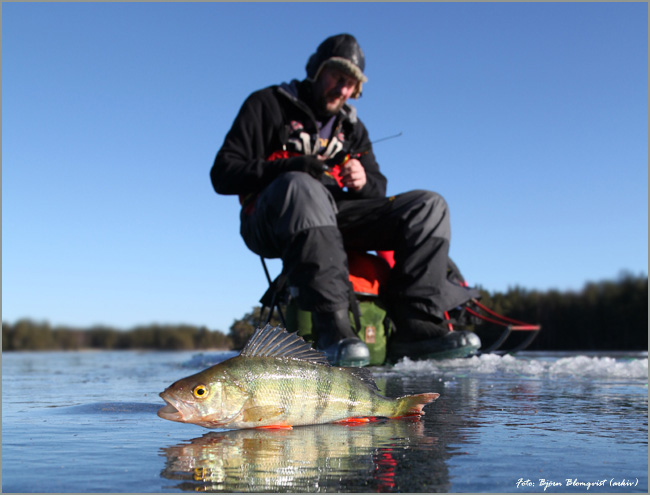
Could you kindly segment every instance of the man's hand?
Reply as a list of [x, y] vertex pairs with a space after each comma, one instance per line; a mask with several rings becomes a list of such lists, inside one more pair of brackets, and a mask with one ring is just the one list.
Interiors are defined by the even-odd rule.
[[351, 159], [341, 167], [340, 175], [343, 186], [352, 191], [360, 191], [365, 185], [367, 180], [365, 170], [359, 160], [355, 158]]
[[311, 155], [301, 155], [282, 160], [283, 163], [280, 164], [282, 171], [299, 171], [307, 173], [316, 179], [320, 179], [324, 172], [325, 168], [321, 158]]

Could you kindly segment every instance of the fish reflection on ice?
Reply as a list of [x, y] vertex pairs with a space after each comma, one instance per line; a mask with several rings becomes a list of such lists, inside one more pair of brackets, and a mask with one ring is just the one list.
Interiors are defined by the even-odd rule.
[[[294, 491], [341, 491], [347, 486], [365, 485], [375, 491], [393, 491], [397, 488], [395, 475], [404, 450], [415, 449], [436, 450], [437, 438], [424, 435], [424, 423], [415, 418], [396, 421], [386, 421], [358, 427], [331, 424], [299, 427], [292, 430], [264, 430], [252, 429], [209, 433], [185, 443], [162, 449], [167, 459], [165, 467], [161, 474], [164, 478], [183, 481], [177, 488], [193, 491], [270, 491], [282, 488]], [[441, 460], [440, 467], [447, 477], [445, 465]]]

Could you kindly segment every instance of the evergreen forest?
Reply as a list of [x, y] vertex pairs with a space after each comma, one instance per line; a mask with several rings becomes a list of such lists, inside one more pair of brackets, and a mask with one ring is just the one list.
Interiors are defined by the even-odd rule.
[[[542, 330], [528, 350], [648, 350], [648, 277], [622, 273], [617, 280], [586, 283], [581, 291], [537, 291], [514, 287], [503, 293], [499, 292], [491, 293], [480, 288], [482, 303], [495, 311], [511, 318], [542, 325]], [[76, 350], [87, 349], [110, 350], [138, 349], [177, 350], [241, 349], [259, 323], [261, 307], [257, 306], [250, 312], [235, 320], [227, 332], [189, 325], [158, 325], [139, 326], [126, 330], [100, 326], [85, 329], [51, 325], [47, 322], [36, 322], [25, 318], [13, 323], [2, 322], [2, 351]], [[271, 324], [279, 324], [277, 313], [271, 320]]]

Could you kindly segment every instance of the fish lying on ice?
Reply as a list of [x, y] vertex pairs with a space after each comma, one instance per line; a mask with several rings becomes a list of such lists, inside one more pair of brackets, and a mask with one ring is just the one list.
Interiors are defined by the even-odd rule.
[[158, 411], [158, 416], [164, 419], [200, 425], [209, 428], [241, 429], [248, 428], [289, 428], [293, 426], [339, 422], [367, 422], [376, 417], [396, 418], [423, 415], [423, 407], [440, 396], [436, 393], [426, 393], [394, 399], [380, 395], [370, 372], [366, 369], [331, 367], [323, 354], [313, 349], [300, 337], [281, 328], [268, 325], [256, 331], [239, 355], [174, 383], [159, 395], [168, 403]]

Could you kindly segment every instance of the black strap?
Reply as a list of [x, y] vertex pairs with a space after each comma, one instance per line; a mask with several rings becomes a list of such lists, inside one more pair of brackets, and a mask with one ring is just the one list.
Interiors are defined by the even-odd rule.
[[355, 295], [353, 287], [352, 282], [348, 280], [349, 290], [349, 306], [351, 311], [352, 311], [357, 332], [361, 331], [361, 323], [360, 308], [359, 303]]
[[[262, 328], [267, 324], [269, 324], [273, 314], [273, 311], [277, 308], [280, 318], [285, 329], [287, 328], [285, 317], [279, 305], [280, 298], [285, 289], [287, 277], [283, 270], [278, 277], [274, 280], [271, 279], [264, 257], [260, 257], [269, 286], [267, 290], [260, 300], [263, 306], [260, 312], [260, 324]], [[269, 308], [268, 316], [264, 322], [263, 316], [264, 308], [268, 306]]]

